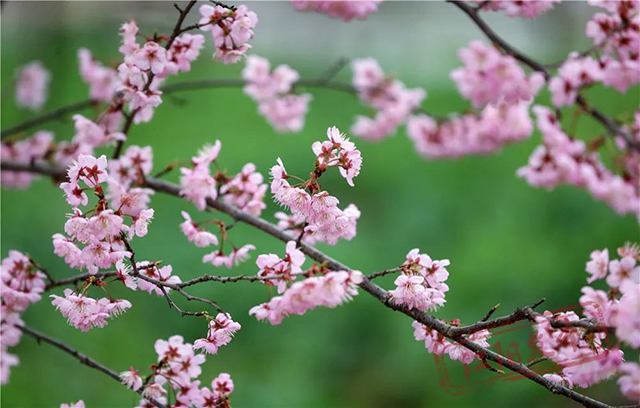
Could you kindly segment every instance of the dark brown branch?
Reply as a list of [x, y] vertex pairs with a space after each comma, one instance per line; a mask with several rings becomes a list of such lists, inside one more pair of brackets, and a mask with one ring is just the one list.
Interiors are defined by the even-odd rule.
[[[15, 134], [29, 129], [55, 119], [59, 119], [69, 114], [97, 104], [99, 102], [92, 100], [84, 100], [60, 108], [45, 114], [36, 117], [9, 128], [2, 130], [1, 137], [3, 140]], [[167, 85], [161, 88], [163, 95], [168, 95], [177, 92], [213, 88], [232, 88], [245, 86], [246, 82], [242, 79], [230, 78], [221, 78], [219, 79], [209, 79], [186, 81], [179, 82]], [[351, 85], [341, 82], [329, 81], [324, 78], [309, 78], [300, 80], [295, 84], [301, 86], [317, 87], [340, 91], [352, 94], [355, 94], [355, 90]], [[125, 128], [127, 133], [133, 122], [133, 115], [128, 115], [126, 119]]]
[[[75, 358], [81, 363], [87, 366], [95, 369], [105, 374], [122, 384], [119, 374], [100, 363], [83, 354], [64, 343], [47, 335], [23, 325], [14, 325], [24, 333], [35, 338], [38, 343], [43, 342], [47, 343], [69, 354]], [[165, 408], [165, 406], [156, 400], [143, 397], [159, 408]], [[136, 392], [142, 395], [143, 389], [141, 388]]]
[[98, 104], [100, 102], [89, 99], [88, 100], [80, 101], [57, 109], [42, 115], [33, 118], [14, 126], [2, 130], [0, 134], [1, 139], [4, 140], [10, 136], [47, 122], [53, 120], [61, 118], [67, 115], [67, 114], [83, 110]]
[[[359, 287], [390, 309], [397, 311], [430, 328], [481, 356], [485, 360], [491, 361], [523, 376], [546, 388], [554, 394], [558, 394], [577, 402], [588, 408], [611, 408], [611, 406], [579, 393], [545, 378], [530, 369], [525, 365], [503, 356], [487, 348], [481, 346], [467, 339], [463, 334], [475, 332], [479, 324], [482, 328], [477, 330], [499, 327], [506, 325], [505, 319], [509, 319], [513, 322], [530, 318], [530, 313], [535, 313], [531, 309], [543, 302], [538, 302], [530, 307], [518, 309], [512, 315], [483, 322], [479, 322], [474, 325], [461, 327], [454, 327], [424, 312], [414, 309], [408, 309], [391, 301], [391, 297], [388, 292], [376, 285], [365, 276]], [[296, 239], [275, 225], [261, 218], [253, 216], [235, 207], [218, 200], [208, 199], [207, 206], [227, 214], [235, 220], [252, 226], [284, 242]], [[301, 242], [300, 250], [312, 259], [335, 271], [353, 269], [334, 259], [311, 246]], [[150, 178], [145, 181], [144, 186], [171, 195], [180, 197], [180, 187], [175, 184], [161, 180]], [[57, 174], [64, 173], [62, 169], [53, 168], [48, 165], [41, 168], [39, 164], [21, 165], [11, 162], [8, 167], [12, 170], [23, 170], [39, 172], [43, 174]], [[7, 167], [7, 161], [1, 163], [2, 168]], [[511, 316], [515, 314], [517, 318]]]
[[[492, 42], [506, 53], [534, 70], [543, 74], [546, 80], [550, 79], [551, 75], [547, 68], [542, 64], [532, 59], [524, 54], [508, 43], [493, 30], [480, 16], [477, 9], [469, 5], [463, 1], [455, 0], [447, 0], [468, 15], [477, 26]], [[589, 114], [602, 124], [611, 134], [620, 136], [624, 139], [628, 146], [636, 150], [640, 151], [640, 145], [612, 119], [603, 113], [596, 109], [591, 107], [583, 96], [578, 94], [576, 102], [585, 112]]]

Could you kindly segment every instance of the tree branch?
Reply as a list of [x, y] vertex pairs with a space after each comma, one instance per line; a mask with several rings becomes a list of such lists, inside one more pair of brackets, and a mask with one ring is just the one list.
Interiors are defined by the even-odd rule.
[[[85, 355], [62, 342], [47, 335], [25, 326], [16, 324], [15, 327], [19, 329], [24, 333], [35, 338], [38, 343], [45, 342], [69, 354], [75, 358], [81, 363], [87, 366], [95, 369], [105, 374], [122, 384], [119, 374], [98, 362]], [[154, 405], [159, 408], [165, 408], [165, 406], [156, 400], [143, 397]], [[135, 392], [142, 395], [143, 390], [142, 388]]]

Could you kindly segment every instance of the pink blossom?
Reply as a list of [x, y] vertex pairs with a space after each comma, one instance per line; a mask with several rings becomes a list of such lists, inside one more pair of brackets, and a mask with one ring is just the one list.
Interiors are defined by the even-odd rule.
[[64, 403], [60, 405], [60, 408], [85, 408], [85, 404], [83, 401], [83, 400], [76, 401], [78, 402], [68, 404]]
[[635, 362], [627, 362], [620, 365], [620, 370], [623, 374], [618, 378], [617, 382], [620, 387], [622, 393], [628, 398], [635, 401], [640, 399], [640, 365]]
[[132, 367], [128, 370], [120, 373], [120, 378], [123, 383], [129, 388], [130, 388], [134, 391], [136, 391], [142, 387], [143, 381], [139, 374], [139, 372]]
[[20, 252], [15, 250], [11, 250], [8, 257], [2, 260], [2, 266], [0, 269], [0, 293], [3, 305], [10, 311], [24, 311], [32, 303], [38, 302], [45, 287], [44, 279], [45, 275], [34, 266], [29, 258]]
[[236, 62], [252, 47], [245, 42], [253, 38], [253, 31], [258, 21], [257, 15], [248, 9], [245, 5], [241, 5], [234, 9], [230, 9], [220, 5], [202, 5], [199, 10], [202, 17], [199, 22], [202, 31], [210, 31], [216, 51], [214, 55], [216, 60], [222, 60], [225, 64]]
[[622, 294], [616, 308], [617, 314], [615, 318], [616, 336], [621, 340], [626, 342], [636, 349], [640, 347], [640, 282], [627, 279], [621, 282], [619, 289]]
[[293, 280], [290, 275], [302, 272], [301, 266], [305, 263], [305, 255], [298, 249], [295, 241], [288, 241], [286, 245], [285, 258], [281, 258], [274, 254], [262, 254], [257, 257], [256, 264], [259, 269], [258, 276], [263, 277], [267, 277], [277, 275], [284, 275], [282, 278], [265, 280], [264, 284], [278, 287], [278, 293], [283, 293], [287, 287], [287, 283]]
[[535, 73], [527, 76], [514, 58], [508, 55], [502, 55], [497, 49], [485, 45], [480, 41], [472, 41], [467, 48], [459, 50], [459, 56], [464, 64], [464, 68], [458, 68], [451, 73], [451, 77], [456, 83], [461, 94], [466, 98], [471, 100], [476, 107], [480, 107], [489, 103], [496, 104], [501, 101], [507, 102], [530, 101], [538, 92], [544, 83], [544, 78], [541, 73]]
[[197, 247], [206, 247], [210, 245], [218, 245], [218, 239], [215, 235], [208, 231], [198, 229], [197, 224], [193, 222], [191, 218], [188, 213], [182, 211], [181, 213], [185, 220], [181, 225], [181, 228], [185, 236], [188, 238], [189, 242], [193, 242]]
[[312, 277], [296, 282], [280, 296], [275, 296], [268, 302], [254, 307], [249, 311], [249, 315], [255, 315], [258, 320], [267, 320], [273, 325], [279, 325], [285, 317], [293, 314], [302, 315], [308, 311], [319, 306], [323, 306], [332, 308], [337, 306], [357, 295], [357, 285], [362, 282], [362, 273], [358, 271], [338, 271], [328, 273], [324, 276], [318, 277]]
[[48, 89], [51, 78], [51, 74], [43, 65], [40, 61], [34, 61], [21, 68], [16, 81], [15, 89], [17, 106], [27, 108], [33, 110], [38, 110], [43, 106], [47, 98]]
[[286, 132], [299, 132], [304, 126], [304, 120], [308, 109], [308, 105], [312, 98], [311, 94], [302, 94], [300, 95], [292, 94], [285, 95], [259, 102], [259, 111], [277, 131]]
[[609, 268], [610, 274], [607, 276], [606, 281], [609, 286], [613, 288], [620, 286], [623, 281], [630, 280], [636, 283], [640, 283], [640, 266], [636, 266], [636, 258], [632, 256], [626, 256], [619, 260], [612, 260], [609, 264]]
[[354, 1], [332, 0], [327, 1], [317, 0], [291, 0], [297, 11], [314, 11], [326, 14], [331, 17], [341, 19], [348, 22], [354, 19], [365, 20], [371, 14], [376, 12], [382, 0], [362, 0]]
[[113, 69], [104, 66], [100, 63], [93, 59], [90, 51], [84, 48], [78, 49], [79, 69], [81, 78], [89, 85], [90, 89], [89, 94], [90, 98], [105, 101], [111, 100], [120, 84], [117, 71]]
[[129, 58], [129, 61], [143, 71], [150, 71], [154, 74], [158, 74], [163, 71], [167, 63], [167, 57], [166, 50], [158, 44], [152, 41], [148, 41], [140, 48], [133, 52]]
[[531, 19], [552, 9], [555, 3], [558, 3], [562, 0], [544, 0], [532, 1], [510, 0], [493, 0], [488, 2], [481, 0], [473, 0], [477, 3], [479, 3], [482, 10], [503, 11], [508, 17], [519, 17], [527, 19]]
[[[468, 349], [460, 343], [455, 342], [450, 344], [446, 351], [449, 356], [452, 360], [459, 360], [463, 364], [470, 364], [478, 357], [476, 353]], [[489, 347], [490, 345], [487, 340], [491, 337], [491, 333], [487, 330], [479, 330], [481, 331], [475, 332], [468, 336], [468, 340], [482, 347]]]
[[123, 23], [120, 29], [120, 33], [122, 37], [122, 44], [118, 50], [126, 57], [128, 57], [141, 47], [138, 43], [136, 39], [139, 29], [135, 21], [131, 19], [131, 21], [127, 23]]
[[[177, 284], [182, 282], [179, 276], [175, 275], [172, 275], [172, 268], [170, 264], [159, 268], [155, 265], [153, 265], [145, 261], [146, 262], [138, 262], [137, 265], [138, 270], [141, 275], [154, 279], [163, 283], [173, 284]], [[162, 290], [155, 284], [142, 279], [139, 279], [137, 283], [140, 289], [149, 293], [149, 294], [154, 293], [159, 296], [163, 296], [164, 294]], [[164, 290], [169, 293], [171, 289], [164, 286]]]
[[396, 79], [390, 77], [386, 77], [375, 58], [353, 60], [352, 67], [354, 73], [353, 84], [361, 101], [377, 110], [374, 118], [358, 116], [355, 123], [351, 129], [351, 133], [369, 140], [380, 140], [395, 133], [398, 126], [404, 123], [410, 115], [420, 104], [426, 96], [426, 92], [422, 88], [407, 89], [403, 83]]
[[601, 279], [605, 277], [607, 273], [609, 265], [609, 256], [608, 249], [605, 249], [601, 251], [596, 250], [591, 253], [591, 258], [589, 262], [587, 262], [586, 271], [592, 275], [587, 279], [587, 283], [590, 283], [598, 279]]
[[229, 344], [235, 333], [242, 327], [238, 323], [232, 320], [230, 314], [220, 313], [209, 322], [207, 337], [203, 339], [199, 339], [194, 342], [193, 349], [195, 350], [204, 349], [204, 351], [210, 354], [216, 354], [219, 347]]
[[414, 328], [414, 336], [417, 341], [422, 341], [424, 339], [425, 347], [431, 354], [442, 355], [446, 353], [451, 343], [447, 338], [443, 336], [435, 330], [431, 329], [416, 321], [411, 324]]
[[110, 300], [106, 298], [102, 298], [98, 300], [79, 294], [75, 294], [69, 289], [64, 289], [64, 297], [60, 297], [56, 295], [50, 295], [54, 299], [52, 303], [62, 314], [67, 319], [69, 324], [84, 332], [88, 331], [95, 327], [103, 327], [107, 325], [107, 319], [114, 317], [125, 311], [132, 306], [127, 300]]
[[[21, 163], [29, 163], [44, 159], [45, 156], [53, 146], [53, 133], [48, 131], [38, 131], [31, 137], [21, 140], [9, 140], [0, 144], [0, 160], [12, 160]], [[0, 173], [2, 186], [6, 188], [27, 188], [35, 177], [32, 173], [27, 172], [3, 171]]]

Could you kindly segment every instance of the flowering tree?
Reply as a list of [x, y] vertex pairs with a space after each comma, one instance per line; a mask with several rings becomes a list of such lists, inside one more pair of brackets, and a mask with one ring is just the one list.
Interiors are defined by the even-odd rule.
[[[20, 360], [9, 351], [26, 334], [61, 349], [84, 364], [106, 374], [142, 396], [138, 406], [230, 407], [234, 383], [226, 372], [211, 380], [200, 376], [205, 359], [230, 343], [242, 326], [214, 300], [192, 295], [191, 286], [246, 281], [273, 287], [277, 294], [247, 310], [247, 314], [274, 326], [317, 307], [336, 308], [364, 291], [384, 306], [410, 317], [416, 340], [423, 342], [428, 352], [468, 365], [478, 360], [492, 372], [511, 371], [586, 407], [610, 407], [579, 391], [616, 375], [621, 393], [633, 401], [640, 400], [640, 364], [625, 360], [624, 351], [640, 347], [640, 248], [635, 244], [593, 251], [586, 266], [588, 286], [581, 288], [580, 313], [537, 311], [545, 299], [495, 319], [496, 306], [475, 323], [463, 324], [457, 319], [439, 320], [431, 314], [446, 303], [449, 260], [435, 260], [416, 248], [390, 268], [364, 274], [317, 250], [316, 243], [335, 245], [355, 238], [361, 213], [355, 204], [343, 205], [320, 181], [326, 172], [337, 172], [353, 188], [364, 163], [358, 145], [392, 136], [403, 124], [419, 155], [431, 159], [490, 153], [529, 137], [533, 131], [532, 111], [543, 140], [517, 174], [532, 186], [550, 189], [565, 183], [582, 188], [620, 214], [640, 215], [640, 110], [625, 123], [604, 115], [581, 92], [598, 84], [623, 92], [640, 81], [640, 2], [590, 0], [599, 10], [587, 25], [585, 34], [595, 42], [590, 50], [572, 53], [559, 64], [544, 65], [518, 51], [492, 30], [482, 17], [487, 12], [502, 12], [513, 18], [533, 18], [551, 9], [556, 1], [449, 1], [469, 17], [491, 42], [474, 41], [458, 52], [462, 65], [450, 74], [460, 92], [476, 108], [471, 112], [439, 119], [420, 108], [427, 93], [421, 88], [409, 89], [400, 80], [387, 75], [374, 58], [352, 60], [353, 80], [351, 85], [332, 80], [345, 64], [342, 60], [319, 78], [303, 79], [287, 64], [272, 68], [269, 61], [250, 52], [258, 16], [247, 7], [216, 3], [175, 5], [179, 15], [172, 33], [142, 36], [134, 20], [120, 26], [122, 62], [114, 69], [97, 61], [86, 48], [78, 51], [81, 78], [89, 85], [89, 99], [31, 119], [2, 132], [2, 185], [6, 188], [27, 188], [37, 175], [53, 178], [69, 205], [69, 219], [53, 237], [53, 250], [74, 272], [57, 278], [24, 251], [11, 250], [2, 262], [1, 374], [4, 385]], [[306, 168], [285, 168], [285, 159], [274, 157], [269, 183], [251, 162], [235, 175], [223, 170], [224, 153], [220, 140], [204, 147], [187, 162], [175, 162], [154, 171], [152, 146], [137, 146], [127, 135], [134, 125], [151, 121], [164, 96], [191, 88], [241, 86], [270, 125], [279, 132], [301, 131], [312, 97], [297, 86], [329, 87], [356, 95], [375, 114], [356, 117], [348, 137], [329, 122], [326, 136], [312, 144]], [[179, 334], [155, 342], [156, 361], [147, 368], [133, 367], [119, 373], [24, 323], [20, 314], [48, 293], [51, 303], [74, 328], [84, 332], [103, 327], [133, 306], [129, 300], [113, 298], [108, 288], [119, 285], [161, 297], [180, 315], [204, 319], [201, 338], [189, 343]], [[136, 242], [153, 232], [152, 195], [162, 193], [192, 202], [196, 208], [186, 205], [180, 230], [190, 244], [212, 250], [201, 258], [204, 264], [232, 269], [257, 253], [255, 275], [205, 275], [184, 280], [158, 259], [140, 260], [136, 255]], [[491, 331], [523, 321], [534, 322], [536, 344], [544, 357], [522, 364], [491, 348]], [[190, 70], [208, 39], [212, 40], [217, 64], [245, 63], [241, 78], [164, 83], [169, 78]], [[15, 104], [35, 111], [45, 102], [51, 75], [37, 60], [23, 67], [16, 82]], [[380, 1], [292, 1], [297, 10], [321, 12], [342, 20], [363, 19], [377, 10]], [[233, 241], [231, 228], [239, 222], [256, 228], [285, 243], [279, 254], [263, 253], [255, 245]], [[583, 141], [562, 126], [561, 115], [570, 109], [577, 116], [591, 116], [608, 132], [608, 137]], [[41, 130], [26, 138], [28, 129], [72, 113], [76, 132], [71, 140], [54, 141], [53, 133]], [[280, 213], [263, 215], [267, 193], [284, 208]], [[538, 374], [533, 367], [543, 359], [556, 363], [558, 371]], [[536, 95], [545, 87], [551, 92], [552, 107], [536, 104]], [[384, 275], [395, 275], [395, 287], [388, 291], [373, 282]], [[74, 113], [88, 106], [101, 106], [102, 112], [93, 119]], [[173, 299], [179, 296], [203, 306], [196, 311], [181, 308]], [[162, 179], [178, 166], [180, 185]], [[211, 211], [228, 215], [232, 223], [210, 217]], [[601, 149], [611, 156], [610, 165], [600, 158]], [[198, 22], [188, 23], [198, 13]]]

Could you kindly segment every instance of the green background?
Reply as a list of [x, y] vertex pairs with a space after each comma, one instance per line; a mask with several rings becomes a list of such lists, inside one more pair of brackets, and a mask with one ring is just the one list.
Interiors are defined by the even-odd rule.
[[[345, 205], [353, 201], [362, 211], [356, 239], [332, 247], [320, 245], [321, 250], [366, 273], [400, 265], [408, 251], [416, 246], [436, 259], [451, 259], [447, 304], [435, 316], [469, 323], [479, 319], [495, 304], [501, 302], [500, 315], [546, 296], [545, 307], [551, 310], [575, 305], [585, 282], [584, 265], [593, 249], [620, 247], [626, 240], [638, 240], [638, 226], [633, 216], [622, 217], [578, 188], [560, 187], [551, 192], [532, 188], [514, 175], [540, 140], [539, 134], [490, 156], [427, 162], [417, 155], [402, 127], [397, 135], [375, 144], [355, 139], [365, 161], [353, 189], [335, 172], [328, 172], [322, 184]], [[291, 317], [275, 328], [248, 316], [247, 309], [268, 299], [269, 290], [260, 284], [242, 283], [227, 285], [212, 283], [193, 288], [192, 293], [218, 301], [243, 327], [232, 342], [206, 361], [201, 379], [206, 384], [220, 372], [230, 372], [237, 388], [231, 399], [235, 407], [361, 407], [572, 406], [576, 405], [527, 380], [504, 382], [493, 373], [473, 365], [468, 373], [448, 359], [439, 363], [413, 338], [411, 320], [382, 306], [366, 294], [335, 310], [317, 309], [302, 317]], [[353, 33], [375, 31], [377, 36], [345, 37], [342, 23], [317, 14], [295, 14], [288, 3], [249, 3], [249, 7], [261, 10], [254, 51], [276, 63], [288, 63], [304, 77], [318, 76], [340, 56], [375, 56], [389, 73], [398, 75], [409, 87], [422, 86], [430, 92], [423, 108], [438, 115], [467, 110], [471, 106], [458, 95], [446, 73], [459, 65], [455, 52], [478, 34], [469, 22], [447, 4], [387, 3], [367, 21], [351, 23]], [[314, 95], [304, 130], [298, 134], [276, 134], [257, 113], [256, 104], [238, 88], [184, 92], [165, 99], [150, 123], [132, 127], [128, 144], [153, 145], [156, 171], [175, 159], [188, 159], [204, 144], [220, 139], [223, 145], [219, 161], [233, 174], [252, 161], [264, 175], [280, 156], [290, 172], [302, 175], [312, 166], [311, 142], [323, 139], [328, 125], [348, 131], [355, 114], [368, 113], [353, 96], [332, 90], [308, 89]], [[85, 45], [103, 62], [118, 64], [117, 29], [120, 21], [135, 17], [143, 33], [168, 32], [176, 15], [170, 3], [8, 3], [2, 9], [2, 129], [34, 116], [13, 106], [12, 81], [19, 66], [39, 58], [54, 75], [44, 112], [87, 97], [87, 88], [77, 74], [76, 50]], [[46, 297], [22, 315], [27, 325], [62, 340], [117, 371], [133, 366], [143, 370], [154, 361], [153, 341], [180, 333], [188, 342], [204, 336], [207, 322], [171, 311], [163, 298], [117, 288], [111, 293], [131, 300], [133, 308], [104, 328], [82, 333], [68, 326]], [[58, 350], [26, 336], [12, 351], [22, 362], [12, 370], [10, 383], [2, 388], [3, 407], [57, 406], [62, 402], [83, 399], [89, 408], [131, 406], [137, 399], [130, 391]], [[230, 232], [235, 244], [252, 243], [258, 248], [251, 260], [231, 271], [200, 263], [205, 250], [190, 245], [178, 229], [183, 209], [199, 220], [207, 217], [183, 200], [158, 194], [151, 201], [156, 214], [147, 237], [133, 241], [139, 260], [163, 260], [183, 279], [209, 274], [256, 274], [255, 256], [260, 253], [283, 253], [284, 245], [262, 233], [240, 224]], [[59, 278], [75, 274], [52, 252], [51, 235], [62, 231], [68, 209], [60, 189], [42, 177], [26, 191], [2, 189], [2, 257], [12, 248], [27, 252]], [[592, 10], [585, 3], [561, 7], [536, 23], [490, 17], [518, 39], [518, 30], [535, 30], [538, 47], [522, 46], [546, 61], [560, 60], [572, 49], [585, 49], [589, 43], [579, 37]], [[638, 107], [638, 87], [621, 96], [608, 89], [591, 89], [588, 98], [612, 116], [632, 111]], [[211, 41], [190, 73], [171, 78], [170, 82], [201, 78], [238, 78], [242, 66], [224, 66], [210, 60]], [[529, 328], [520, 325], [521, 330], [495, 335], [491, 342], [528, 360], [532, 354]], [[615, 405], [626, 403], [612, 380], [585, 391], [589, 395]], [[450, 39], [438, 32], [416, 38], [402, 32], [442, 21], [461, 36]], [[603, 134], [603, 129], [589, 118], [579, 118], [575, 134], [586, 138]], [[61, 140], [73, 137], [73, 123], [69, 119], [45, 125]], [[269, 197], [263, 216], [272, 221], [277, 207]], [[319, 36], [327, 47], [317, 48], [304, 43]], [[177, 295], [174, 299], [189, 310], [201, 310], [200, 304], [186, 304]], [[393, 48], [370, 45], [400, 37]], [[393, 277], [385, 277], [377, 283], [392, 289]], [[343, 70], [337, 80], [350, 81], [349, 69]], [[288, 23], [301, 29], [299, 41], [293, 28], [286, 32]], [[415, 63], [428, 58], [427, 67]], [[177, 171], [166, 177], [177, 181]]]

